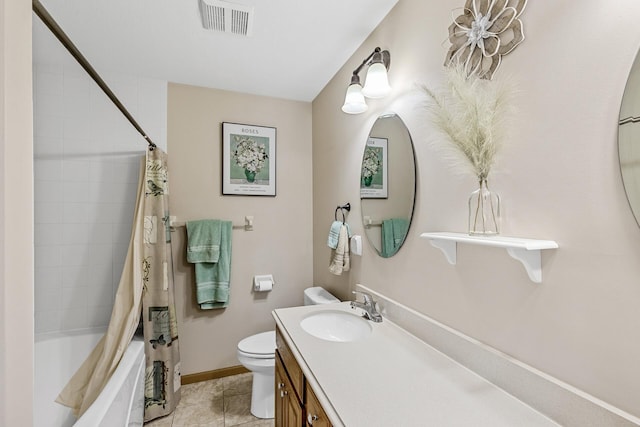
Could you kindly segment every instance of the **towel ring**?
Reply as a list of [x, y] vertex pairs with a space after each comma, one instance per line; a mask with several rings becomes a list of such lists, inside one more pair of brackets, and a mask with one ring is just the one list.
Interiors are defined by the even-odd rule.
[[337, 216], [338, 210], [340, 210], [342, 215], [342, 221], [344, 225], [346, 218], [345, 210], [349, 213], [351, 208], [350, 203], [346, 203], [345, 205], [341, 206], [337, 206], [337, 207], [334, 214], [334, 218], [337, 222]]

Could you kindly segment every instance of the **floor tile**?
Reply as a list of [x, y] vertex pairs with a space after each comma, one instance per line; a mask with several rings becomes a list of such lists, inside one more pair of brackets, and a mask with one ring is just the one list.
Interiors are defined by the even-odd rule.
[[221, 379], [223, 383], [224, 387], [224, 393], [225, 397], [230, 396], [241, 394], [251, 393], [253, 374], [251, 373], [242, 374], [226, 377]]
[[145, 427], [172, 427], [172, 424], [174, 416], [175, 410], [174, 413], [172, 413], [164, 417], [155, 419], [151, 421], [144, 424]]
[[199, 403], [209, 402], [218, 399], [222, 399], [224, 388], [223, 379], [216, 379], [184, 385], [181, 388], [181, 396], [180, 405], [191, 405]]
[[224, 407], [222, 398], [208, 402], [200, 403], [192, 405], [178, 405], [175, 411], [172, 427], [224, 427]]
[[250, 392], [245, 394], [242, 394], [230, 396], [225, 396], [224, 401], [225, 427], [236, 426], [246, 424], [246, 423], [259, 420], [250, 413], [251, 401], [251, 396]]
[[275, 423], [273, 419], [264, 420], [254, 417], [250, 412], [251, 401], [252, 373], [246, 373], [233, 376], [185, 385], [181, 387], [181, 400], [173, 414], [157, 419], [145, 424], [146, 427], [274, 427]]

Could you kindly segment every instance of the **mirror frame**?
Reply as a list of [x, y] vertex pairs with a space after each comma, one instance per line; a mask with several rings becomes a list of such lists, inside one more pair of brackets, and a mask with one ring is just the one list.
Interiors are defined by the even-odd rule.
[[[617, 140], [618, 156], [621, 177], [626, 198], [635, 220], [640, 228], [640, 185], [636, 185], [635, 189], [637, 194], [631, 193], [634, 189], [634, 182], [640, 182], [640, 172], [629, 171], [625, 172], [625, 164], [632, 163], [635, 158], [624, 155], [629, 151], [627, 146], [631, 138], [625, 138], [624, 133], [628, 126], [635, 126], [639, 135], [640, 133], [640, 111], [634, 112], [632, 107], [640, 107], [640, 51], [638, 51], [628, 75], [620, 106], [618, 118]], [[640, 151], [636, 157], [640, 160]], [[630, 110], [628, 114], [624, 110]], [[637, 99], [636, 103], [633, 99]]]
[[[381, 119], [390, 118], [395, 118], [406, 133], [406, 138], [410, 151], [410, 155], [413, 161], [413, 184], [411, 188], [412, 199], [406, 217], [408, 222], [406, 232], [403, 239], [392, 254], [387, 256], [383, 255], [381, 244], [379, 249], [368, 230], [372, 227], [365, 222], [365, 217], [371, 215], [366, 215], [364, 203], [364, 200], [388, 200], [388, 197], [372, 198], [367, 198], [360, 196], [361, 220], [364, 232], [369, 243], [378, 255], [383, 258], [390, 258], [398, 253], [406, 241], [413, 221], [417, 196], [418, 173], [417, 166], [417, 159], [413, 139], [408, 127], [399, 114], [392, 112], [387, 112], [377, 117], [370, 129], [362, 151], [362, 159], [360, 164], [360, 168], [358, 188], [362, 189], [362, 164], [369, 139], [373, 137], [379, 137], [379, 135], [372, 136], [372, 132], [376, 125]], [[389, 182], [394, 178], [389, 172]]]

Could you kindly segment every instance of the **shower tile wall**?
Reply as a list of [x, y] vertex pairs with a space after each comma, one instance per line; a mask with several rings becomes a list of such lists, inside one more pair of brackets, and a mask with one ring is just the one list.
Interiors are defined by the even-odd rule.
[[[64, 65], [34, 65], [34, 160], [35, 182], [35, 333], [62, 331], [107, 325], [128, 247], [137, 189], [139, 160], [144, 153], [146, 142], [78, 65], [68, 63]], [[160, 147], [166, 150], [166, 108], [167, 82], [117, 74], [100, 73], [103, 78], [141, 126]]]

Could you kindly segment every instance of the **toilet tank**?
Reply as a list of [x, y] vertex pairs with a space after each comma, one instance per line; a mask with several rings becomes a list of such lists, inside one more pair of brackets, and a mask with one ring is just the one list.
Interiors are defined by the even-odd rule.
[[310, 287], [304, 290], [304, 305], [311, 305], [326, 304], [339, 302], [341, 301], [323, 288], [318, 286], [314, 287]]

